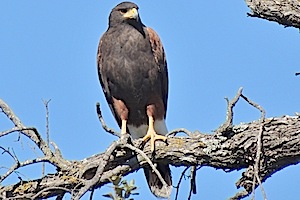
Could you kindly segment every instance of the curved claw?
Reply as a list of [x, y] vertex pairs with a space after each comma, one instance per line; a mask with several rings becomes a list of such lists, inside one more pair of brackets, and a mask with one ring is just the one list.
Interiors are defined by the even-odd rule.
[[143, 138], [143, 142], [145, 142], [150, 139], [151, 151], [152, 152], [154, 152], [155, 146], [155, 141], [158, 140], [163, 140], [165, 142], [167, 138], [166, 136], [161, 135], [157, 134], [155, 130], [154, 129], [154, 121], [153, 117], [149, 117], [149, 127], [147, 133]]

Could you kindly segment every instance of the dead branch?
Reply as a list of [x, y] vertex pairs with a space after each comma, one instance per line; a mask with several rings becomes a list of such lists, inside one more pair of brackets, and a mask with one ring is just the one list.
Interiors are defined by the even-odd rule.
[[271, 21], [274, 21], [286, 27], [291, 27], [300, 28], [300, 1], [294, 0], [246, 0], [246, 5], [250, 8], [251, 12], [252, 13], [248, 13], [248, 16], [252, 17], [256, 17], [264, 19]]
[[110, 133], [115, 136], [120, 137], [120, 133], [119, 133], [116, 131], [108, 127], [105, 122], [102, 116], [102, 113], [100, 108], [100, 104], [98, 101], [96, 105], [96, 110], [98, 117], [99, 120], [101, 124], [103, 129], [107, 132]]
[[255, 162], [254, 167], [254, 173], [252, 187], [252, 199], [254, 199], [255, 190], [256, 186], [256, 179], [261, 189], [264, 199], [265, 200], [267, 200], [267, 198], [263, 187], [259, 176], [260, 166], [261, 159], [262, 153], [262, 137], [264, 130], [265, 112], [265, 111], [262, 107], [251, 100], [242, 94], [241, 93], [241, 97], [251, 105], [256, 108], [261, 112], [261, 116], [259, 120], [261, 125], [260, 126], [259, 132], [257, 136], [257, 146]]
[[[189, 133], [187, 137], [168, 137], [167, 143], [157, 141], [155, 155], [152, 155], [148, 142], [140, 151], [141, 140], [132, 141], [132, 144], [128, 144], [128, 138], [121, 138], [112, 144], [105, 152], [97, 154], [82, 160], [74, 161], [67, 160], [62, 157], [58, 147], [53, 142], [54, 153], [35, 128], [27, 128], [6, 104], [0, 99], [0, 107], [2, 111], [15, 125], [12, 129], [0, 132], [0, 138], [18, 131], [32, 140], [43, 153], [44, 157], [21, 162], [11, 153], [16, 162], [6, 173], [1, 175], [0, 182], [4, 180], [19, 168], [39, 162], [48, 162], [57, 167], [57, 173], [28, 181], [21, 181], [12, 185], [0, 186], [0, 199], [19, 199], [46, 198], [56, 196], [60, 198], [66, 193], [71, 193], [73, 199], [78, 199], [87, 191], [96, 189], [110, 182], [112, 176], [125, 176], [153, 162], [162, 162], [177, 166], [209, 166], [229, 172], [235, 170], [246, 169], [241, 178], [237, 181], [236, 186], [246, 189], [236, 194], [232, 199], [239, 199], [248, 195], [262, 182], [268, 179], [271, 175], [288, 166], [300, 163], [300, 116], [292, 116], [275, 117], [265, 119], [263, 110], [260, 120], [233, 126], [230, 122], [210, 134], [203, 134], [197, 131], [191, 133], [182, 128], [172, 132], [174, 134], [181, 131]], [[238, 96], [246, 100], [251, 105], [260, 110], [257, 106], [240, 92]], [[233, 112], [229, 112], [231, 116], [226, 117], [230, 120]], [[232, 111], [234, 104], [228, 109]], [[3, 152], [8, 150], [2, 148]], [[152, 158], [149, 163], [148, 158]]]
[[[51, 99], [49, 100], [43, 100], [44, 105], [46, 110], [46, 138], [47, 136], [46, 142], [49, 147], [50, 142], [49, 123], [49, 104], [51, 100]], [[42, 168], [42, 176], [46, 175], [45, 174], [45, 163], [43, 163]]]
[[182, 182], [183, 177], [185, 177], [185, 173], [190, 167], [189, 166], [187, 167], [183, 170], [176, 186], [175, 187], [176, 191], [175, 200], [178, 200], [179, 191], [181, 182]]

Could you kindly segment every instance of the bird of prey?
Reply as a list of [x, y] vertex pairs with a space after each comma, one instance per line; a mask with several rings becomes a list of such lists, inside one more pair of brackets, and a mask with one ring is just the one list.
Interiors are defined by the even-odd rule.
[[[153, 153], [155, 140], [166, 140], [167, 129], [165, 121], [166, 116], [168, 92], [168, 76], [166, 58], [162, 43], [156, 32], [143, 24], [138, 12], [138, 6], [131, 2], [122, 2], [112, 9], [109, 18], [109, 26], [107, 30], [100, 39], [97, 57], [98, 73], [100, 82], [107, 101], [114, 116], [121, 130], [121, 134], [129, 133], [133, 139], [141, 138], [145, 141], [150, 139], [151, 149]], [[154, 195], [165, 198], [169, 197], [172, 189], [172, 183], [170, 169], [168, 164], [156, 163], [156, 166], [162, 177], [167, 184], [163, 185], [156, 173], [152, 170], [150, 166], [144, 168], [144, 172], [150, 189]]]

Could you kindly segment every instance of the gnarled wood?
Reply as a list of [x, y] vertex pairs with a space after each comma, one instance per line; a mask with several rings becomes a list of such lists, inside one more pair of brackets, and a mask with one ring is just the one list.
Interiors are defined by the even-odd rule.
[[249, 14], [249, 16], [254, 17], [265, 19], [270, 21], [274, 21], [278, 23], [287, 27], [291, 26], [296, 28], [300, 28], [300, 1], [296, 0], [246, 0], [246, 3], [251, 10], [251, 14]]
[[[133, 141], [133, 144], [128, 144], [128, 138], [123, 138], [110, 145], [106, 152], [98, 154], [82, 160], [76, 161], [65, 160], [61, 156], [47, 151], [46, 162], [51, 163], [52, 159], [54, 165], [58, 167], [56, 174], [49, 174], [39, 179], [35, 179], [30, 181], [24, 181], [8, 186], [0, 186], [0, 198], [6, 199], [23, 198], [21, 199], [44, 198], [62, 195], [67, 192], [72, 194], [74, 199], [78, 198], [89, 189], [94, 188], [98, 188], [109, 182], [109, 178], [116, 175], [120, 175], [124, 176], [137, 170], [150, 162], [144, 154], [135, 147], [140, 147], [148, 157], [151, 157], [151, 151], [148, 143], [141, 148], [141, 140]], [[169, 137], [167, 143], [161, 142], [156, 143], [156, 153], [152, 160], [156, 162], [161, 162], [168, 163], [175, 166], [208, 166], [228, 171], [237, 170], [245, 168], [246, 170], [240, 180], [236, 183], [237, 187], [242, 187], [246, 189], [241, 196], [248, 195], [252, 190], [257, 144], [257, 136], [262, 126], [261, 121], [254, 121], [247, 123], [233, 126], [222, 133], [217, 130], [211, 134], [204, 134], [196, 132], [187, 137]], [[262, 151], [260, 156], [259, 173], [260, 180], [263, 182], [273, 174], [287, 166], [299, 163], [300, 159], [300, 117], [296, 116], [284, 116], [282, 117], [265, 119], [263, 124], [262, 145]], [[62, 160], [64, 164], [58, 166], [55, 158]], [[8, 109], [2, 104], [1, 105], [2, 110]], [[2, 132], [0, 137], [7, 135]], [[24, 125], [19, 125], [23, 128], [27, 130]]]

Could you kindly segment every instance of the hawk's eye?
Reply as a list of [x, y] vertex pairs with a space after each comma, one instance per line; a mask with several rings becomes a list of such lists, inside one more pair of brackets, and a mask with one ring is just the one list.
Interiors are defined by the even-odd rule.
[[125, 14], [127, 11], [127, 9], [120, 9], [119, 11], [123, 14]]

